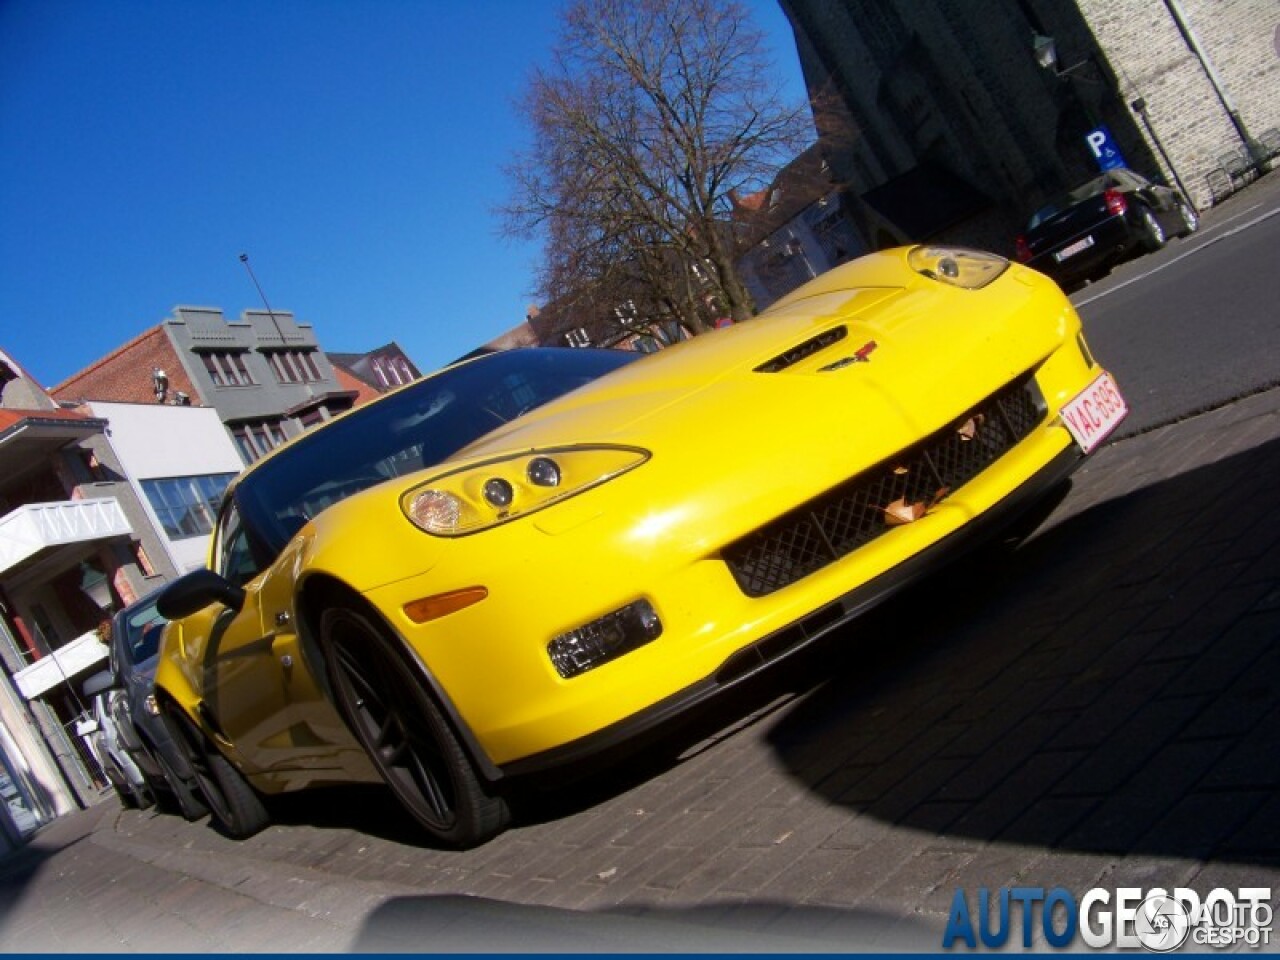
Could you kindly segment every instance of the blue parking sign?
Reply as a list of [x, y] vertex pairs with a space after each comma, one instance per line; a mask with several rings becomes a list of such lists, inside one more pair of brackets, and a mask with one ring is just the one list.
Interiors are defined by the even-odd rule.
[[1085, 134], [1086, 142], [1098, 165], [1100, 171], [1106, 171], [1114, 168], [1126, 166], [1124, 159], [1108, 128], [1103, 124]]

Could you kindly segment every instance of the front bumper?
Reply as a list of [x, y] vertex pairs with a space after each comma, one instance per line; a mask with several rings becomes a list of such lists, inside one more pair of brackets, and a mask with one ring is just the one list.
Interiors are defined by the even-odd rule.
[[580, 762], [625, 744], [632, 744], [695, 707], [753, 677], [761, 671], [793, 655], [882, 602], [920, 578], [994, 538], [1061, 486], [1083, 461], [1084, 456], [1075, 446], [1065, 449], [1031, 479], [978, 518], [903, 563], [785, 627], [771, 633], [730, 656], [714, 674], [641, 711], [596, 732], [557, 747], [501, 766], [504, 776], [524, 776], [562, 765]]

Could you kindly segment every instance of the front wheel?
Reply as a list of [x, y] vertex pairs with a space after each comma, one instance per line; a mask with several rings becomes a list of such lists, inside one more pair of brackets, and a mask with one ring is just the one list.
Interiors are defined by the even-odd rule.
[[164, 788], [175, 804], [180, 815], [187, 821], [195, 821], [209, 815], [209, 809], [198, 794], [198, 786], [187, 783], [158, 749], [154, 754], [157, 763], [161, 769], [164, 779]]
[[1189, 236], [1197, 230], [1199, 225], [1199, 215], [1189, 202], [1183, 201], [1178, 202], [1179, 213], [1183, 222], [1183, 229], [1178, 236], [1184, 237]]
[[404, 807], [436, 841], [452, 848], [477, 846], [503, 830], [510, 818], [506, 800], [487, 791], [449, 724], [398, 641], [361, 611], [343, 606], [325, 610], [320, 623], [321, 640], [337, 705], [378, 771]]
[[244, 777], [186, 716], [169, 716], [168, 723], [195, 776], [196, 783], [212, 816], [226, 834], [235, 839], [243, 839], [259, 832], [270, 824], [270, 816], [262, 799]]

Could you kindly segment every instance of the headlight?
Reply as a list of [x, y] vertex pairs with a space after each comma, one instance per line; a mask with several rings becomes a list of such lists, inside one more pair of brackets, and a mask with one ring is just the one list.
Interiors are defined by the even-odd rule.
[[400, 500], [404, 513], [420, 529], [437, 536], [462, 536], [524, 516], [590, 489], [633, 469], [647, 460], [651, 454], [639, 448], [600, 445], [542, 449], [473, 464], [437, 476], [407, 491]]
[[1009, 265], [1006, 259], [997, 255], [971, 249], [921, 246], [913, 248], [908, 255], [908, 262], [912, 269], [928, 278], [966, 289], [975, 290], [986, 286], [1003, 274]]

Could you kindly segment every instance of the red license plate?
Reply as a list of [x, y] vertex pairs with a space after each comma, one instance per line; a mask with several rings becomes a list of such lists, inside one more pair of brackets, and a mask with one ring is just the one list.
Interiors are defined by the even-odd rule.
[[1061, 419], [1073, 437], [1085, 453], [1092, 451], [1108, 436], [1128, 413], [1127, 405], [1110, 374], [1104, 372], [1076, 397], [1062, 407]]

